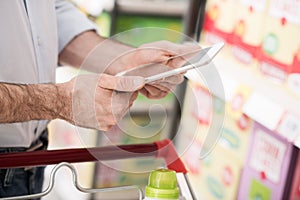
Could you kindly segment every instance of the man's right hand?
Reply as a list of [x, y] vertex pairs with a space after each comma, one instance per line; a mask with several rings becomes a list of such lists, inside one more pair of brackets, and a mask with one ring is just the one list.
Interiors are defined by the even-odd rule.
[[69, 103], [64, 110], [60, 113], [60, 117], [70, 122], [75, 125], [88, 128], [93, 128], [106, 131], [111, 127], [119, 122], [120, 120], [126, 113], [137, 97], [139, 89], [143, 88], [144, 84], [144, 78], [137, 76], [116, 77], [105, 74], [98, 75], [94, 74], [87, 75], [81, 75], [74, 78], [70, 81], [62, 84], [59, 86], [66, 92]]
[[145, 81], [143, 77], [135, 76], [117, 77], [104, 74], [91, 74], [87, 75], [80, 75], [67, 82], [58, 84], [22, 84], [0, 83], [0, 123], [9, 123], [22, 122], [32, 120], [50, 120], [59, 118], [70, 122], [75, 125], [88, 128], [92, 128], [106, 131], [112, 126], [118, 123], [126, 113], [137, 97], [139, 90], [144, 87]]

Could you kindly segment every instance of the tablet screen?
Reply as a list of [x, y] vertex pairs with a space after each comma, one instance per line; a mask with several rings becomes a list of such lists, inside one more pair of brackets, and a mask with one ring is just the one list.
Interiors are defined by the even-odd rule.
[[[224, 43], [219, 43], [212, 46], [201, 49], [196, 54], [196, 55], [189, 59], [188, 59], [186, 63], [180, 67], [175, 69], [173, 68], [165, 68], [168, 66], [164, 66], [164, 69], [157, 72], [152, 68], [158, 65], [163, 65], [160, 63], [153, 63], [140, 66], [117, 74], [117, 76], [130, 75], [136, 75], [145, 77], [145, 81], [146, 83], [150, 83], [165, 78], [182, 73], [184, 73], [191, 69], [197, 68], [209, 64], [217, 53], [219, 52], [224, 45]], [[189, 54], [189, 51], [188, 53], [185, 53], [181, 56]], [[182, 55], [178, 55], [174, 57], [178, 57]], [[157, 67], [158, 70], [158, 68], [162, 69], [162, 67]], [[195, 51], [194, 51], [190, 53], [195, 53]]]

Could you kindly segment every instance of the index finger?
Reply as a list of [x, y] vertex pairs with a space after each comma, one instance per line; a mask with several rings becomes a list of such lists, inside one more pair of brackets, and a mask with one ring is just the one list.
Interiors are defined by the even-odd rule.
[[101, 74], [99, 77], [98, 81], [98, 85], [103, 88], [106, 89], [115, 90], [123, 92], [132, 92], [136, 91], [140, 89], [144, 86], [145, 82], [144, 78], [140, 76], [112, 76], [105, 74]]

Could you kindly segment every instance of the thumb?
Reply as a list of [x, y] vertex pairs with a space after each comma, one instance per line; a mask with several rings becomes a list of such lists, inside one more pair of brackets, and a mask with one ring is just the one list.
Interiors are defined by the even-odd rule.
[[145, 85], [145, 81], [143, 77], [139, 76], [113, 76], [105, 74], [101, 74], [98, 81], [99, 86], [103, 88], [108, 89], [126, 92], [132, 92], [140, 89]]

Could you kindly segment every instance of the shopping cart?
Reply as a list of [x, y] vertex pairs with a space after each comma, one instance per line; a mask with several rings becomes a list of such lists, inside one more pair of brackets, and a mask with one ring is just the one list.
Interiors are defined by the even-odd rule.
[[140, 200], [144, 199], [143, 191], [140, 186], [133, 185], [104, 188], [84, 188], [80, 186], [76, 170], [71, 163], [112, 160], [147, 157], [163, 158], [167, 168], [175, 171], [178, 179], [178, 186], [180, 190], [180, 200], [196, 200], [195, 196], [187, 176], [187, 170], [179, 157], [173, 144], [169, 139], [147, 144], [135, 144], [125, 145], [109, 146], [89, 148], [68, 149], [60, 150], [46, 150], [31, 152], [10, 153], [4, 154], [0, 154], [0, 169], [7, 168], [16, 168], [38, 166], [43, 166], [57, 164], [52, 170], [50, 176], [50, 181], [47, 188], [43, 191], [41, 193], [28, 195], [5, 198], [0, 198], [2, 200], [6, 200], [31, 199], [43, 197], [50, 193], [54, 185], [56, 172], [62, 167], [66, 167], [70, 169], [72, 173], [74, 186], [80, 191], [86, 193], [112, 192], [117, 191], [132, 190], [136, 190]]

